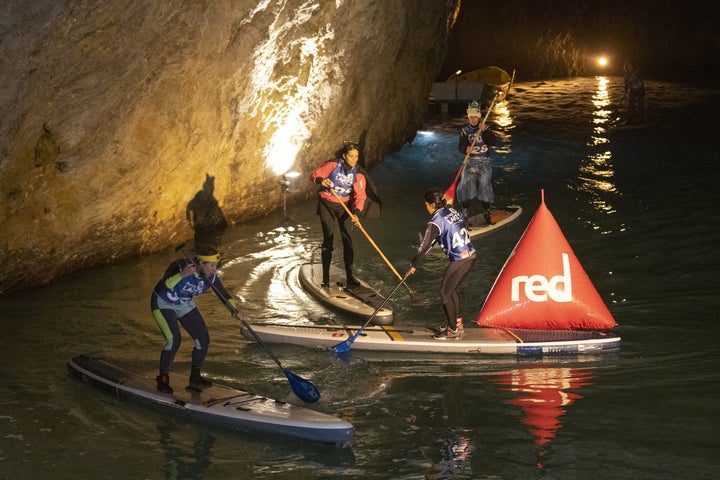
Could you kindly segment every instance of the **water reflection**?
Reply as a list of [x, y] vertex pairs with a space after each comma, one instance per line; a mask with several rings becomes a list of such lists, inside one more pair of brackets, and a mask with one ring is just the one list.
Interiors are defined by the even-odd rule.
[[451, 431], [448, 439], [443, 442], [441, 446], [441, 457], [438, 464], [434, 464], [432, 470], [426, 474], [426, 479], [436, 479], [458, 477], [462, 477], [462, 472], [471, 470], [471, 466], [469, 461], [475, 448], [471, 439], [472, 431], [460, 428]]
[[611, 110], [609, 110], [611, 101], [608, 86], [610, 81], [605, 77], [597, 77], [597, 88], [592, 97], [592, 103], [594, 107], [593, 116], [593, 135], [588, 145], [592, 146], [600, 145], [610, 143], [607, 135], [607, 131], [611, 118]]
[[[596, 77], [597, 83], [592, 98], [593, 111], [592, 116], [593, 129], [587, 145], [591, 149], [586, 158], [579, 167], [577, 190], [589, 194], [591, 198], [587, 202], [595, 211], [604, 215], [616, 213], [616, 208], [614, 204], [615, 197], [619, 194], [615, 182], [615, 171], [612, 163], [613, 155], [609, 148], [610, 140], [608, 133], [608, 128], [611, 121], [612, 113], [610, 109], [611, 101], [609, 90], [609, 80], [605, 77]], [[597, 224], [592, 227], [601, 230], [601, 225]], [[602, 233], [608, 233], [606, 228]]]
[[595, 375], [592, 370], [581, 370], [576, 368], [558, 367], [535, 367], [529, 368], [507, 370], [494, 374], [491, 378], [494, 383], [500, 386], [502, 391], [517, 393], [517, 397], [510, 399], [506, 403], [520, 407], [526, 415], [522, 422], [531, 427], [530, 431], [535, 437], [534, 443], [540, 447], [537, 453], [538, 460], [537, 465], [538, 469], [543, 469], [543, 458], [548, 450], [549, 444], [556, 437], [557, 431], [563, 427], [560, 417], [566, 413], [567, 407], [583, 397], [574, 391], [583, 387], [591, 385]]
[[509, 108], [509, 102], [506, 100], [501, 102], [494, 107], [494, 116], [492, 121], [497, 128], [492, 128], [500, 141], [493, 150], [496, 154], [508, 154], [512, 152], [511, 143], [511, 135], [510, 133], [515, 127]]
[[172, 423], [168, 421], [157, 424], [159, 441], [165, 455], [165, 461], [164, 470], [166, 479], [173, 480], [191, 478], [201, 478], [211, 464], [211, 452], [215, 437], [203, 430], [199, 430], [192, 447], [184, 447], [182, 442], [175, 439], [173, 434], [177, 434], [181, 430]]

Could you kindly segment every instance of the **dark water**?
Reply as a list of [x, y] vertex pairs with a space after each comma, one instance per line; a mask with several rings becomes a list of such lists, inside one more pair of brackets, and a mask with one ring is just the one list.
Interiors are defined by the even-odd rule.
[[[343, 362], [325, 352], [278, 344], [271, 347], [287, 368], [315, 382], [323, 397], [313, 408], [351, 420], [357, 429], [355, 443], [347, 448], [219, 430], [165, 416], [112, 397], [70, 377], [65, 368], [66, 359], [80, 353], [102, 354], [152, 370], [162, 343], [147, 307], [149, 291], [174, 254], [171, 250], [117, 266], [93, 270], [52, 286], [1, 299], [0, 375], [0, 478], [270, 478], [645, 479], [718, 479], [720, 442], [719, 386], [720, 339], [720, 219], [718, 195], [718, 93], [680, 85], [649, 82], [647, 104], [657, 123], [643, 130], [608, 133], [607, 121], [621, 95], [621, 79], [584, 78], [517, 85], [507, 110], [490, 118], [505, 140], [493, 157], [497, 203], [519, 203], [526, 211], [518, 222], [474, 242], [480, 258], [462, 290], [465, 321], [475, 318], [490, 287], [538, 205], [542, 188], [547, 204], [616, 320], [624, 344], [619, 352], [601, 356], [522, 360], [504, 357], [400, 356], [354, 352]], [[339, 322], [344, 318], [317, 305], [297, 284], [296, 267], [316, 254], [320, 235], [313, 199], [225, 232], [223, 239], [225, 281], [254, 321]], [[371, 171], [386, 202], [382, 219], [364, 221], [364, 226], [389, 259], [402, 271], [411, 257], [427, 220], [421, 196], [429, 187], [447, 188], [463, 158], [454, 147], [463, 118], [430, 118], [414, 142]], [[296, 403], [281, 372], [261, 348], [241, 337], [237, 325], [211, 295], [199, 300], [213, 336], [206, 372], [218, 382]], [[394, 299], [398, 323], [432, 325], [443, 321], [436, 290], [447, 261], [437, 254], [411, 279], [412, 288], [431, 302], [428, 306], [415, 306], [401, 290]], [[358, 274], [388, 293], [397, 280], [361, 234], [356, 232]], [[188, 369], [190, 344], [186, 341], [176, 361], [179, 372]]]

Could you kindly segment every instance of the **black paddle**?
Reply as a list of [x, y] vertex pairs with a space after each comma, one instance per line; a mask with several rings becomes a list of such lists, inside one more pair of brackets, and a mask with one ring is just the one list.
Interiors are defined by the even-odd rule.
[[410, 274], [406, 272], [406, 274], [390, 293], [376, 309], [363, 326], [353, 335], [349, 339], [334, 346], [332, 350], [336, 353], [343, 353], [349, 351], [352, 345], [361, 333], [371, 322], [377, 314], [384, 306], [390, 298], [404, 283]]
[[[245, 319], [240, 318], [241, 322], [250, 332], [256, 340], [265, 350], [277, 364], [284, 373], [289, 383], [291, 388], [297, 397], [307, 403], [317, 402], [320, 398], [320, 392], [313, 383], [293, 373], [284, 367], [275, 355], [258, 336]], [[184, 244], [182, 244], [175, 249], [181, 252], [195, 267], [202, 277], [212, 288], [217, 297], [221, 300], [227, 309], [236, 317], [238, 311], [224, 296], [206, 276], [200, 268], [188, 254], [184, 250]]]

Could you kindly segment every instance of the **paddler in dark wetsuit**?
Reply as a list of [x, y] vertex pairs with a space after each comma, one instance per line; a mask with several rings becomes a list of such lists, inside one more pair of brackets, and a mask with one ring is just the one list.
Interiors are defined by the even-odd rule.
[[[191, 372], [188, 386], [201, 390], [213, 385], [200, 374], [208, 350], [210, 338], [206, 324], [193, 299], [212, 288], [208, 281], [212, 283], [217, 292], [221, 295], [235, 308], [235, 301], [228, 293], [224, 287], [217, 272], [217, 267], [221, 257], [215, 248], [207, 246], [203, 246], [198, 248], [194, 262], [184, 257], [171, 263], [160, 281], [156, 285], [151, 298], [151, 309], [153, 316], [165, 339], [166, 343], [160, 355], [159, 375], [157, 377], [157, 390], [166, 393], [173, 393], [169, 380], [169, 374], [172, 369], [175, 356], [181, 344], [180, 324], [186, 330], [193, 340], [194, 346], [192, 353]], [[235, 315], [238, 319], [246, 318], [238, 311]], [[198, 272], [195, 265], [202, 271]]]
[[460, 301], [457, 291], [461, 283], [470, 271], [476, 260], [476, 252], [472, 244], [464, 216], [451, 206], [447, 205], [442, 193], [437, 190], [431, 190], [425, 194], [425, 207], [431, 216], [421, 243], [412, 261], [407, 274], [414, 274], [417, 267], [435, 243], [439, 243], [450, 259], [450, 263], [443, 277], [440, 292], [443, 307], [446, 317], [447, 327], [433, 336], [438, 339], [458, 339], [462, 337], [463, 331], [462, 319], [460, 315]]
[[[322, 287], [329, 287], [329, 274], [333, 248], [335, 226], [339, 225], [343, 247], [343, 257], [346, 274], [346, 288], [351, 289], [361, 286], [353, 276], [354, 252], [352, 238], [349, 230], [351, 222], [360, 227], [358, 216], [364, 216], [372, 202], [379, 204], [379, 200], [365, 171], [358, 165], [359, 155], [359, 144], [352, 142], [344, 142], [344, 147], [341, 152], [341, 158], [335, 158], [324, 163], [311, 173], [311, 180], [319, 186], [317, 212], [320, 217], [323, 236], [321, 251], [322, 271]], [[337, 198], [341, 199], [352, 213], [350, 216]]]
[[632, 61], [627, 61], [624, 66], [624, 86], [625, 92], [628, 97], [628, 124], [638, 123], [642, 123], [645, 119], [644, 105], [645, 89], [644, 83], [640, 77], [637, 70], [637, 65]]

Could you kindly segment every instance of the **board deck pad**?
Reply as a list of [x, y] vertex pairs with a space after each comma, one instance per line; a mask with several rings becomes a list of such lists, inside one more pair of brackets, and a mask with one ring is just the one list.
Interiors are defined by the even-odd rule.
[[171, 384], [174, 390], [173, 395], [156, 391], [156, 372], [134, 373], [108, 360], [79, 354], [68, 362], [68, 368], [71, 373], [119, 396], [161, 408], [170, 413], [180, 414], [205, 424], [212, 424], [237, 430], [288, 436], [334, 444], [351, 444], [354, 434], [353, 424], [330, 415], [244, 391], [215, 384], [202, 390], [186, 388], [187, 376], [171, 374]]
[[[399, 352], [487, 354], [542, 355], [572, 353], [594, 353], [619, 349], [621, 338], [610, 332], [566, 330], [541, 330], [498, 328], [465, 328], [463, 336], [459, 339], [434, 339], [433, 334], [438, 330], [421, 326], [368, 326], [357, 338], [352, 345], [352, 350], [365, 350]], [[264, 323], [251, 327], [265, 343], [286, 343], [306, 346], [313, 348], [331, 348], [349, 338], [359, 330], [360, 326], [344, 325], [281, 325]], [[251, 334], [243, 327], [242, 334], [249, 338]]]
[[[345, 287], [345, 271], [334, 265], [330, 269], [330, 288], [321, 288], [322, 278], [322, 267], [320, 263], [305, 263], [300, 266], [299, 275], [300, 282], [303, 288], [324, 304], [338, 310], [368, 320], [386, 298], [361, 279], [357, 279], [362, 286], [350, 290]], [[390, 325], [393, 321], [393, 311], [389, 300], [378, 312], [372, 323], [376, 325]]]
[[470, 229], [469, 233], [472, 238], [478, 237], [498, 229], [519, 218], [522, 212], [522, 208], [517, 205], [510, 205], [502, 209], [491, 209], [491, 220], [492, 224], [487, 224], [483, 213], [472, 216], [467, 219]]

